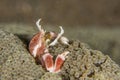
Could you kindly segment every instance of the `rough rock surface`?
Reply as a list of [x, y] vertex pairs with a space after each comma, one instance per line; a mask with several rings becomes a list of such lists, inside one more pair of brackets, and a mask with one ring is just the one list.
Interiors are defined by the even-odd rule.
[[40, 65], [36, 65], [34, 60], [32, 56], [31, 56], [26, 48], [19, 38], [10, 33], [4, 32], [5, 31], [0, 31], [0, 67], [1, 65], [0, 70], [0, 80], [32, 80], [39, 79], [43, 74], [44, 76], [45, 71], [44, 70]]
[[17, 38], [17, 37], [10, 33], [5, 32], [0, 30], [0, 69], [3, 63], [5, 63], [5, 62], [10, 54], [11, 56], [12, 54], [17, 52], [19, 48], [24, 47], [26, 46], [21, 42], [22, 41]]
[[62, 80], [61, 76], [55, 73], [46, 72], [41, 78], [40, 80]]
[[120, 80], [120, 68], [115, 62], [111, 60], [109, 56], [103, 54], [99, 51], [90, 49], [88, 46], [83, 43], [82, 43], [79, 41], [71, 41], [69, 46], [66, 46], [59, 44], [54, 47], [52, 47], [50, 48], [51, 52], [52, 52], [56, 55], [57, 55], [59, 51], [60, 53], [67, 50], [70, 51], [70, 55], [69, 53], [68, 57], [65, 62], [60, 73], [62, 76], [64, 80]]
[[49, 48], [50, 49], [50, 53], [56, 58], [56, 56], [64, 51], [70, 51], [70, 55], [69, 53], [68, 56], [62, 68], [60, 73], [56, 74], [54, 74], [47, 72], [43, 67], [42, 69], [41, 65], [36, 65], [34, 60], [32, 56], [29, 53], [27, 49], [21, 40], [19, 40], [19, 38], [14, 35], [10, 33], [5, 32], [0, 30], [0, 70], [0, 80], [59, 80], [57, 79], [62, 80], [120, 80], [120, 68], [114, 61], [113, 62], [109, 56], [103, 54], [102, 52], [95, 50], [90, 49], [90, 47], [86, 44], [82, 43], [78, 40], [74, 41], [70, 41], [70, 45], [68, 46], [60, 44], [58, 44], [54, 46]]

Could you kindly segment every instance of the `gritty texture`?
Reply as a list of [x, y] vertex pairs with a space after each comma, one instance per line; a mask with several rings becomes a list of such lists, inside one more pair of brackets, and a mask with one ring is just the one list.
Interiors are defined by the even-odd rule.
[[14, 35], [13, 34], [2, 31], [0, 31], [0, 67], [1, 65], [0, 70], [0, 80], [33, 80], [40, 79], [41, 76], [44, 75], [45, 71], [41, 66], [42, 65], [36, 65], [34, 60], [32, 56], [31, 56], [26, 48], [19, 38]]
[[30, 54], [27, 49], [25, 45], [19, 38], [14, 35], [10, 33], [5, 32], [0, 30], [0, 42], [1, 40], [0, 47], [0, 80], [120, 80], [120, 68], [109, 56], [105, 55], [101, 52], [97, 50], [92, 50], [87, 44], [83, 43], [78, 40], [72, 40], [68, 43], [71, 45], [64, 45], [59, 43], [54, 46], [50, 47], [49, 48], [50, 53], [53, 55], [54, 59], [55, 59], [57, 55], [65, 51], [69, 51], [70, 52], [67, 56], [67, 58], [64, 63], [62, 67], [60, 72], [55, 74], [47, 72], [41, 65], [38, 65], [36, 64], [34, 59]]
[[55, 73], [52, 73], [48, 72], [46, 73], [42, 76], [40, 80], [62, 80], [61, 76]]
[[[22, 43], [17, 37], [10, 33], [5, 32], [0, 30], [0, 60], [1, 58], [0, 63], [1, 65], [7, 60], [8, 56], [9, 56], [16, 52], [18, 48], [19, 49], [21, 47], [25, 47], [24, 43], [23, 45]], [[17, 47], [16, 48], [16, 46], [17, 46]]]
[[62, 76], [64, 80], [111, 80], [109, 79], [114, 80], [120, 80], [120, 69], [118, 65], [113, 61], [111, 60], [109, 56], [105, 55], [104, 55], [99, 51], [90, 49], [88, 46], [83, 43], [82, 43], [79, 41], [71, 41], [69, 46], [67, 46], [59, 44], [54, 47], [50, 47], [50, 52], [52, 52], [56, 55], [55, 56], [59, 53], [58, 52], [60, 53], [67, 50], [70, 51], [70, 55], [69, 53], [68, 57], [65, 62], [60, 73]]

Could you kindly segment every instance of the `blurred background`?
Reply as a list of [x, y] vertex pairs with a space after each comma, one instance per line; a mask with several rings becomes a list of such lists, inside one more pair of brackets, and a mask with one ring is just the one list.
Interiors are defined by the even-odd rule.
[[55, 25], [61, 25], [76, 26], [83, 25], [81, 26], [98, 25], [106, 26], [108, 27], [113, 26], [117, 27], [116, 26], [120, 25], [120, 0], [51, 0], [53, 1], [45, 0], [9, 0], [0, 0], [0, 21], [3, 22], [10, 22], [14, 21], [21, 22], [27, 22], [32, 23], [37, 19], [41, 17], [44, 21], [45, 23]]
[[120, 64], [120, 0], [50, 0], [4, 0], [0, 0], [0, 29], [2, 29], [13, 33], [17, 35], [22, 39], [26, 40], [31, 38], [37, 31], [37, 29], [35, 23], [39, 18], [42, 18], [42, 23], [41, 21], [42, 27], [43, 25], [46, 30], [50, 30], [59, 31], [59, 30], [58, 26], [62, 26], [65, 30], [65, 36], [66, 36], [70, 39], [78, 39], [82, 42], [89, 44], [92, 49], [96, 49], [99, 50], [108, 55], [115, 61], [119, 64]]

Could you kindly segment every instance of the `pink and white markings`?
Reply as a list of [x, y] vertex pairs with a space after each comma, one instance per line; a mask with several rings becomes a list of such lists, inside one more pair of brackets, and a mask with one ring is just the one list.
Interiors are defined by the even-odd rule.
[[66, 58], [67, 54], [69, 54], [69, 51], [65, 51], [57, 56], [54, 62], [53, 57], [49, 52], [49, 47], [52, 46], [56, 45], [58, 42], [58, 41], [63, 44], [68, 45], [70, 44], [68, 44], [69, 40], [65, 37], [63, 36], [64, 32], [63, 28], [60, 26], [60, 28], [61, 32], [58, 34], [57, 34], [54, 32], [47, 32], [43, 29], [42, 29], [40, 24], [39, 24], [41, 20], [40, 18], [36, 23], [37, 26], [39, 30], [39, 32], [34, 36], [33, 37], [30, 42], [29, 46], [29, 50], [32, 56], [35, 58], [36, 62], [40, 62], [44, 68], [45, 67], [49, 72], [53, 72], [55, 73], [60, 72], [62, 66]]

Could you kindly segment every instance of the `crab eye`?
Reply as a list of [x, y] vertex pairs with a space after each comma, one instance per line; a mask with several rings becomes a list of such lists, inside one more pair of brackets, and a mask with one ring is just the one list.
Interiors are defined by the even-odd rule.
[[44, 38], [45, 36], [46, 41], [48, 39], [50, 39], [50, 32], [46, 32]]
[[50, 34], [51, 38], [56, 38], [57, 36], [57, 34], [55, 32], [51, 31]]
[[46, 32], [45, 35], [45, 40], [49, 39], [51, 41], [55, 39], [57, 35], [55, 32]]

